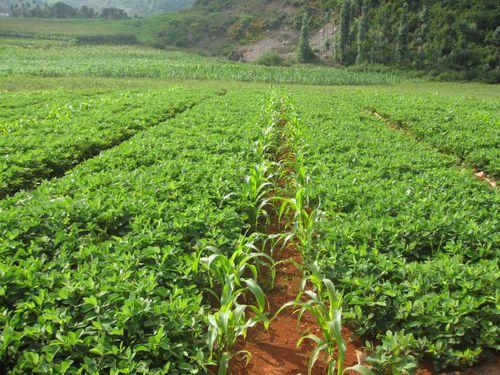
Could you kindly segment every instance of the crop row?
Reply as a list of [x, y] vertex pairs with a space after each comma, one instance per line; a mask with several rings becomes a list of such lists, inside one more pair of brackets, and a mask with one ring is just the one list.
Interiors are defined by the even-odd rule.
[[106, 96], [111, 97], [111, 91], [103, 89], [81, 90], [53, 89], [55, 90], [35, 90], [4, 92], [0, 92], [0, 132], [7, 132], [9, 128], [13, 128], [36, 125], [38, 120], [42, 120], [59, 117], [63, 114], [68, 117], [97, 105]]
[[0, 122], [0, 129], [4, 130], [5, 126], [14, 126], [13, 123], [18, 125], [27, 120], [42, 119], [48, 117], [51, 112], [57, 112], [65, 108], [76, 110], [84, 100], [88, 100], [92, 97], [99, 96], [99, 92], [84, 92], [61, 90], [55, 90], [53, 91], [38, 91], [36, 94], [31, 91], [23, 92], [0, 92], [0, 109], [1, 113]]
[[395, 95], [385, 94], [371, 95], [360, 100], [371, 109], [386, 117], [396, 125], [411, 132], [418, 140], [426, 142], [442, 152], [455, 156], [459, 161], [487, 172], [496, 178], [500, 177], [500, 124], [498, 118], [498, 105], [495, 100], [489, 99], [474, 100], [470, 98], [443, 98], [436, 95], [419, 93], [419, 95]]
[[232, 249], [246, 227], [245, 207], [240, 198], [227, 198], [240, 189], [243, 177], [255, 162], [251, 148], [257, 132], [255, 126], [259, 95], [248, 92], [212, 97], [186, 113], [143, 132], [114, 148], [77, 166], [65, 177], [45, 182], [32, 191], [20, 193], [0, 202], [0, 328], [0, 367], [12, 373], [43, 372], [126, 373], [131, 372], [162, 373], [197, 373], [206, 361], [205, 329], [207, 324], [207, 310], [200, 291], [207, 286], [207, 278], [194, 271], [197, 255], [206, 246], [215, 246], [223, 252]]
[[[103, 95], [92, 98], [82, 97], [79, 102], [74, 101], [70, 104], [52, 104], [50, 108], [41, 108], [30, 116], [0, 124], [0, 197], [24, 189], [31, 188], [42, 180], [62, 174], [83, 160], [96, 155], [103, 150], [114, 146], [140, 131], [157, 124], [189, 108], [214, 92], [192, 91], [176, 88], [166, 90], [141, 93], [126, 92]], [[16, 107], [18, 114], [23, 110]]]
[[321, 243], [308, 254], [308, 263], [317, 260], [324, 275], [330, 278], [344, 294], [347, 321], [355, 327], [357, 334], [381, 340], [384, 354], [379, 357], [378, 368], [394, 368], [398, 363], [402, 366], [415, 356], [432, 360], [437, 368], [474, 363], [484, 351], [493, 350], [498, 343], [497, 287], [499, 250], [498, 219], [499, 193], [456, 166], [456, 158], [439, 153], [429, 146], [385, 126], [362, 109], [351, 93], [338, 92], [334, 96], [294, 94], [305, 128], [303, 142], [307, 152], [305, 159], [306, 167], [313, 172], [311, 182], [312, 196], [321, 202], [325, 217], [319, 225]]

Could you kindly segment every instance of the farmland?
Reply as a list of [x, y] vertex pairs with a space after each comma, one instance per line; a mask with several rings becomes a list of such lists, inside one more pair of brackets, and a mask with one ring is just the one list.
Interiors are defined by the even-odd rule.
[[26, 40], [21, 38], [16, 39], [6, 38], [8, 42], [4, 45], [0, 44], [0, 77], [23, 75], [46, 77], [84, 76], [97, 77], [174, 79], [178, 80], [195, 79], [225, 81], [258, 82], [280, 84], [354, 85], [363, 84], [382, 84], [402, 82], [417, 82], [423, 79], [416, 74], [399, 72], [359, 72], [353, 69], [332, 69], [325, 67], [270, 67], [258, 65], [237, 63], [224, 59], [210, 58], [178, 51], [165, 51], [137, 46], [92, 46], [64, 45], [65, 54], [61, 56], [61, 41], [44, 40], [42, 44], [37, 39], [28, 39], [34, 42], [28, 45]]
[[[273, 278], [291, 245], [301, 256], [301, 271], [307, 278], [309, 305], [294, 302], [299, 309], [323, 305], [332, 322], [354, 333], [366, 355], [364, 366], [379, 374], [413, 373], [423, 364], [433, 372], [479, 365], [495, 355], [498, 347], [499, 190], [474, 175], [481, 170], [493, 180], [499, 176], [499, 86], [477, 84], [424, 82], [422, 78], [391, 72], [369, 72], [321, 67], [265, 67], [137, 46], [79, 46], [70, 41], [5, 38], [0, 41], [0, 372], [16, 374], [31, 373], [207, 373], [222, 369], [238, 358], [237, 348], [244, 348], [247, 331], [272, 327], [276, 315], [267, 308], [286, 275]], [[341, 369], [342, 349], [349, 341], [323, 327], [324, 349], [319, 361]]]

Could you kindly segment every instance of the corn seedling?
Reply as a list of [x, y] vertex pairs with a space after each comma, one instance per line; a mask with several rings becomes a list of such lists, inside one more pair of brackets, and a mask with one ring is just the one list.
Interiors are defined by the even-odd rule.
[[[359, 364], [352, 367], [344, 368], [344, 364], [346, 353], [346, 346], [342, 336], [342, 303], [343, 297], [335, 288], [331, 280], [322, 278], [318, 264], [315, 262], [307, 268], [311, 270], [311, 274], [302, 280], [300, 290], [295, 300], [285, 304], [277, 311], [273, 319], [285, 309], [291, 307], [297, 308], [293, 313], [298, 315], [298, 323], [299, 325], [304, 314], [309, 313], [314, 317], [322, 333], [322, 338], [313, 334], [308, 334], [301, 337], [297, 343], [297, 347], [300, 347], [304, 340], [311, 340], [316, 344], [309, 360], [308, 369], [308, 374], [310, 375], [314, 366], [322, 352], [326, 354], [327, 371], [327, 375], [342, 374], [348, 371], [355, 371], [363, 375], [373, 375], [373, 373], [369, 368]], [[313, 290], [305, 290], [308, 284], [313, 285]], [[296, 266], [303, 270], [303, 266], [296, 264]]]
[[[267, 328], [269, 324], [269, 320], [266, 314], [266, 297], [257, 282], [260, 272], [260, 268], [264, 266], [269, 268], [271, 277], [271, 283], [274, 283], [275, 271], [275, 263], [273, 258], [258, 249], [255, 242], [264, 236], [258, 234], [254, 234], [249, 237], [239, 241], [230, 256], [223, 254], [219, 249], [212, 247], [207, 248], [213, 254], [200, 259], [200, 263], [209, 271], [209, 282], [212, 288], [208, 291], [215, 296], [219, 303], [219, 309], [208, 316], [209, 324], [207, 342], [211, 354], [210, 361], [215, 360], [218, 366], [218, 375], [226, 375], [230, 359], [241, 354], [248, 362], [251, 354], [245, 351], [232, 351], [239, 337], [246, 337], [247, 330], [260, 322]], [[248, 299], [252, 294], [256, 302], [254, 305], [243, 304], [239, 301]], [[215, 291], [214, 283], [221, 287], [220, 297]], [[247, 317], [246, 312], [249, 308], [252, 312], [252, 317]]]
[[256, 241], [261, 241], [265, 244], [267, 240], [267, 236], [256, 233], [239, 241], [229, 256], [221, 252], [218, 248], [210, 246], [205, 249], [213, 253], [206, 257], [200, 259], [201, 264], [207, 269], [210, 275], [209, 280], [210, 286], [213, 288], [215, 282], [223, 286], [227, 281], [228, 274], [238, 287], [242, 285], [241, 280], [246, 276], [251, 275], [255, 280], [259, 279], [262, 267], [268, 268], [271, 280], [271, 286], [274, 282], [275, 274], [275, 261], [271, 256], [260, 250], [255, 244]]
[[[210, 361], [215, 360], [218, 366], [218, 375], [223, 375], [227, 374], [229, 363], [232, 358], [241, 354], [248, 362], [251, 356], [250, 352], [242, 350], [238, 351], [233, 350], [239, 337], [245, 338], [248, 329], [259, 323], [263, 323], [267, 330], [269, 324], [269, 320], [266, 314], [266, 298], [261, 288], [254, 279], [243, 279], [244, 287], [238, 287], [234, 279], [234, 275], [228, 275], [222, 289], [219, 310], [212, 314], [208, 314], [209, 325], [208, 329], [207, 342], [210, 353]], [[237, 301], [244, 295], [250, 293], [255, 297], [256, 305], [251, 305], [241, 304]], [[249, 308], [253, 313], [251, 317], [247, 317], [246, 312]]]
[[315, 237], [315, 229], [316, 225], [321, 219], [323, 212], [317, 207], [313, 209], [308, 208], [309, 206], [309, 199], [304, 188], [299, 188], [293, 198], [282, 198], [282, 202], [278, 214], [280, 221], [282, 217], [291, 217], [293, 225], [293, 232], [298, 240], [302, 252], [307, 253], [312, 248]]
[[244, 199], [247, 203], [247, 211], [250, 222], [255, 229], [258, 225], [259, 219], [263, 216], [268, 222], [269, 216], [266, 210], [267, 206], [271, 203], [272, 199], [266, 196], [268, 195], [273, 186], [272, 182], [270, 180], [268, 164], [264, 162], [257, 165], [253, 168], [248, 176], [246, 176], [242, 194], [243, 194]]

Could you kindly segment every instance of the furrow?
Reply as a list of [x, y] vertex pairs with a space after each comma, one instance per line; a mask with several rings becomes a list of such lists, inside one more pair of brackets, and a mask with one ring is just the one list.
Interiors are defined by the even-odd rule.
[[[463, 166], [462, 168], [467, 171], [476, 178], [485, 182], [491, 186], [491, 187], [496, 188], [497, 186], [495, 179], [490, 176], [484, 171], [475, 166], [471, 167], [465, 166], [466, 163], [460, 159], [459, 164]], [[395, 130], [400, 131], [409, 136], [416, 141], [419, 142], [421, 141], [409, 130], [402, 127], [397, 124], [389, 119], [388, 117], [384, 116], [376, 111], [367, 109], [367, 112], [386, 124], [390, 128]], [[438, 152], [449, 156], [453, 156], [452, 154], [446, 153], [441, 150], [437, 150]], [[433, 145], [428, 145], [431, 147]]]
[[[70, 162], [59, 163], [48, 160], [45, 161], [45, 168], [40, 175], [34, 176], [19, 184], [15, 184], [10, 188], [8, 187], [0, 189], [0, 199], [4, 199], [13, 196], [19, 192], [25, 190], [31, 190], [43, 182], [53, 180], [64, 176], [69, 173], [83, 163], [91, 159], [98, 157], [104, 152], [108, 151], [124, 143], [146, 131], [157, 126], [165, 121], [170, 120], [191, 109], [203, 101], [208, 99], [208, 97], [197, 102], [189, 103], [185, 103], [174, 108], [170, 108], [164, 115], [154, 120], [151, 125], [124, 134], [122, 136], [112, 140], [106, 147], [101, 147], [91, 144], [79, 151], [80, 155]], [[226, 93], [221, 91], [220, 96]]]

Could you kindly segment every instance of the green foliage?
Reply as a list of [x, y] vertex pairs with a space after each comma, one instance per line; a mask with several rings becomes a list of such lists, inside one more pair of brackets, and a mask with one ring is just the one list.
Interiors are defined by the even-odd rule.
[[[333, 42], [334, 60], [346, 67], [356, 62], [361, 48], [360, 62], [417, 68], [443, 80], [481, 80], [494, 83], [499, 81], [500, 75], [497, 36], [498, 21], [495, 17], [499, 10], [499, 2], [494, 0], [422, 1], [411, 1], [405, 9], [406, 0], [384, 1], [315, 1], [311, 2], [279, 0], [270, 2], [261, 0], [235, 1], [204, 0], [181, 12], [169, 13], [145, 18], [119, 21], [97, 20], [47, 20], [43, 23], [36, 19], [3, 19], [0, 30], [10, 34], [34, 35], [38, 38], [50, 34], [50, 30], [57, 29], [66, 38], [73, 38], [80, 34], [82, 25], [86, 24], [84, 35], [114, 35], [114, 30], [127, 35], [136, 35], [138, 42], [161, 48], [181, 48], [212, 55], [225, 56], [244, 45], [263, 39], [269, 31], [272, 35], [279, 35], [284, 28], [300, 29], [305, 3], [311, 10], [311, 27], [315, 32], [327, 22], [332, 22], [336, 30]], [[120, 1], [108, 0], [104, 6], [118, 8], [123, 7], [132, 15], [138, 11], [142, 14], [155, 13], [155, 9], [168, 10], [168, 0], [161, 1], [153, 0], [142, 2], [138, 9], [137, 0]], [[91, 5], [101, 9], [102, 2], [93, 1]], [[364, 37], [359, 36], [360, 31], [366, 26], [367, 31]], [[80, 9], [79, 16], [89, 13]], [[368, 12], [363, 11], [363, 3], [368, 7]], [[182, 5], [177, 2], [174, 7]]]
[[267, 66], [279, 66], [283, 65], [284, 61], [282, 57], [278, 54], [274, 52], [267, 52], [263, 54], [256, 60], [256, 64]]
[[[499, 61], [493, 37], [497, 25], [492, 15], [499, 10], [499, 3], [491, 0], [483, 0], [472, 3], [464, 0], [457, 1], [453, 3], [433, 1], [429, 2], [424, 1], [407, 3], [403, 0], [387, 2], [379, 1], [370, 2], [368, 14], [364, 13], [362, 1], [351, 3], [349, 12], [349, 1], [342, 2], [334, 7], [334, 12], [341, 15], [337, 23], [340, 36], [336, 39], [337, 60], [344, 65], [351, 65], [355, 48], [359, 49], [361, 40], [352, 36], [358, 34], [363, 24], [368, 23], [367, 34], [363, 39], [368, 52], [365, 61], [393, 65], [412, 66], [429, 71], [438, 77], [440, 73], [449, 71], [462, 72], [461, 79], [482, 79], [491, 82], [497, 82]], [[455, 75], [454, 79], [460, 79]]]
[[340, 28], [339, 47], [338, 58], [340, 63], [344, 65], [350, 65], [349, 39], [350, 27], [351, 18], [350, 20], [351, 9], [351, 5], [350, 0], [345, 0], [342, 4], [340, 16]]
[[[253, 325], [267, 322], [265, 297], [259, 284], [264, 274], [274, 278], [275, 262], [260, 250], [276, 243], [276, 237], [251, 234], [265, 222], [268, 206], [275, 203], [290, 232], [281, 234], [287, 240], [294, 239], [304, 253], [311, 290], [302, 289], [307, 299], [294, 302], [299, 309], [315, 313], [327, 335], [309, 338], [330, 355], [330, 372], [343, 347], [339, 334], [340, 318], [354, 326], [358, 334], [379, 338], [381, 345], [373, 347], [368, 360], [381, 372], [407, 373], [424, 356], [439, 368], [474, 364], [482, 354], [497, 349], [498, 337], [497, 285], [498, 281], [498, 193], [457, 166], [459, 160], [497, 175], [497, 98], [493, 87], [473, 85], [446, 85], [362, 88], [288, 87], [292, 101], [275, 96], [262, 108], [258, 104], [269, 88], [263, 84], [247, 87], [229, 80], [321, 82], [326, 76], [331, 83], [356, 70], [304, 69], [289, 70], [236, 64], [174, 52], [163, 52], [133, 47], [65, 47], [76, 56], [61, 58], [62, 44], [46, 46], [2, 48], [2, 89], [16, 83], [33, 91], [0, 93], [1, 160], [11, 171], [17, 159], [24, 162], [22, 172], [35, 176], [53, 167], [67, 174], [0, 201], [0, 368], [6, 372], [83, 373], [206, 373], [208, 364], [219, 363], [221, 372], [235, 352], [233, 344]], [[216, 78], [224, 83], [184, 83], [199, 89], [163, 88], [165, 81], [93, 79], [98, 76], [137, 77]], [[293, 170], [280, 190], [290, 198], [268, 200], [270, 181], [283, 177], [282, 170]], [[110, 89], [38, 91], [33, 88], [79, 85], [87, 84]], [[407, 132], [392, 129], [365, 109], [377, 110]], [[88, 145], [100, 156], [79, 158], [81, 150]], [[270, 156], [286, 154], [286, 150], [294, 152], [294, 158], [276, 161]], [[39, 77], [64, 74], [70, 77], [47, 80]], [[484, 89], [485, 99], [467, 97]], [[206, 87], [227, 87], [226, 96], [215, 90]], [[373, 77], [389, 76], [385, 67]], [[39, 78], [19, 78], [33, 71]], [[458, 92], [465, 97], [450, 100]], [[81, 73], [91, 78], [71, 77]], [[141, 93], [129, 86], [145, 88]]]
[[361, 17], [359, 21], [357, 39], [357, 54], [356, 63], [359, 64], [367, 61], [368, 46], [367, 35], [369, 27], [368, 14], [368, 9], [365, 3], [362, 9], [362, 13]]
[[[391, 102], [391, 97], [377, 98], [379, 94], [362, 90], [335, 95], [335, 106], [331, 107], [332, 99], [309, 93], [293, 95], [303, 122], [309, 125], [303, 133], [303, 143], [308, 151], [304, 166], [316, 171], [311, 177], [314, 188], [312, 198], [320, 199], [325, 215], [317, 229], [321, 239], [318, 248], [310, 252], [309, 257], [318, 260], [322, 275], [334, 281], [337, 289], [344, 295], [344, 319], [357, 327], [357, 334], [375, 336], [380, 332], [404, 330], [405, 335], [412, 335], [417, 343], [408, 348], [418, 361], [424, 355], [431, 358], [438, 369], [477, 362], [481, 353], [495, 350], [498, 333], [495, 298], [496, 282], [498, 275], [498, 219], [495, 213], [499, 202], [497, 192], [458, 167], [456, 156], [445, 156], [428, 145], [392, 128], [361, 109], [372, 100]], [[427, 107], [442, 111], [443, 102], [429, 96]], [[447, 142], [447, 137], [428, 135], [429, 142]], [[426, 113], [421, 103], [407, 119]], [[461, 102], [464, 112], [472, 112], [473, 104], [465, 100]], [[454, 125], [441, 124], [451, 135]], [[490, 117], [496, 112], [493, 100], [489, 108]], [[405, 103], [417, 100], [411, 95], [405, 98]], [[476, 122], [482, 122], [482, 117], [476, 115]], [[495, 147], [488, 150], [495, 155]]]
[[129, 15], [131, 16], [136, 14], [141, 16], [169, 12], [188, 8], [193, 4], [194, 0], [113, 0], [63, 0], [68, 4], [80, 8], [85, 6], [100, 10], [104, 8], [118, 8], [126, 10]]
[[[405, 375], [412, 374], [419, 368], [415, 357], [412, 352], [412, 348], [416, 348], [418, 343], [411, 334], [405, 335], [404, 331], [400, 331], [394, 334], [389, 330], [381, 339], [381, 344], [376, 347], [374, 352], [366, 359], [366, 362], [373, 366], [377, 373], [384, 374]], [[373, 349], [373, 345], [367, 342], [367, 350]]]
[[[208, 348], [211, 354], [210, 358], [215, 359], [218, 366], [218, 375], [223, 375], [227, 374], [229, 362], [233, 357], [243, 354], [247, 357], [247, 363], [250, 359], [251, 353], [243, 351], [234, 351], [238, 338], [246, 338], [247, 330], [259, 323], [263, 323], [266, 328], [270, 325], [266, 313], [266, 298], [261, 288], [257, 283], [259, 272], [258, 266], [254, 263], [258, 258], [263, 257], [269, 262], [266, 266], [274, 267], [274, 260], [266, 254], [258, 251], [251, 237], [240, 241], [229, 258], [217, 249], [213, 249], [214, 254], [200, 260], [214, 277], [217, 287], [221, 289], [220, 296], [216, 295], [218, 302], [218, 307], [216, 311], [208, 315], [209, 325], [207, 335]], [[246, 300], [249, 294], [253, 295], [256, 305], [243, 304], [239, 302], [244, 296]], [[253, 278], [244, 279], [246, 272], [252, 274]], [[246, 309], [252, 310], [252, 317], [247, 317]], [[215, 284], [211, 279], [211, 287]]]
[[125, 19], [129, 18], [127, 12], [121, 8], [109, 7], [104, 7], [100, 12], [91, 7], [84, 5], [79, 8], [60, 1], [52, 2], [50, 3], [46, 2], [41, 5], [33, 1], [33, 3], [28, 2], [19, 4], [15, 3], [11, 4], [9, 15], [12, 17], [30, 17], [39, 18], [62, 19], [74, 19], [78, 18], [89, 19], [98, 17], [108, 19]]
[[[59, 46], [55, 45], [51, 48], [27, 48], [9, 45], [5, 48], [0, 48], [0, 57], [4, 63], [0, 66], [0, 76], [17, 76], [58, 77], [73, 76], [131, 78], [158, 78], [180, 80], [184, 79], [213, 80], [225, 82], [230, 81], [261, 82], [281, 84], [292, 83], [296, 84], [341, 85], [382, 84], [413, 81], [421, 81], [422, 77], [401, 73], [393, 74], [387, 70], [381, 73], [373, 72], [361, 72], [349, 69], [334, 69], [327, 67], [294, 66], [290, 67], [271, 67], [254, 64], [235, 63], [230, 61], [181, 52], [163, 51], [137, 46]], [[21, 64], [20, 61], [29, 61], [29, 64]]]
[[[204, 339], [208, 323], [206, 302], [202, 300], [201, 291], [210, 284], [196, 269], [197, 251], [214, 245], [224, 253], [230, 253], [246, 227], [243, 201], [236, 198], [229, 200], [224, 197], [240, 189], [245, 173], [255, 162], [251, 148], [256, 130], [255, 122], [260, 94], [245, 93], [214, 97], [176, 118], [145, 130], [139, 135], [75, 167], [67, 177], [47, 182], [28, 192], [0, 201], [0, 368], [12, 373], [51, 372], [117, 373], [121, 372], [202, 373], [208, 358]], [[246, 104], [239, 103], [243, 96]]]
[[494, 101], [480, 100], [446, 99], [430, 94], [422, 94], [405, 97], [398, 95], [385, 95], [367, 98], [365, 105], [377, 111], [388, 118], [388, 120], [410, 133], [419, 140], [427, 143], [444, 153], [454, 156], [458, 164], [465, 164], [485, 172], [498, 179], [500, 175], [500, 151], [496, 144], [499, 134], [497, 117], [494, 111], [497, 105]]
[[137, 44], [138, 42], [137, 36], [133, 34], [112, 34], [110, 35], [98, 35], [80, 36], [75, 39], [75, 43], [84, 45], [87, 44], [104, 45], [108, 44], [113, 45], [130, 45]]
[[408, 14], [408, 4], [405, 2], [403, 5], [401, 15], [398, 32], [397, 38], [396, 55], [396, 60], [399, 64], [403, 64], [407, 63], [409, 56], [409, 37]]
[[[346, 352], [346, 346], [342, 336], [342, 325], [341, 320], [342, 312], [341, 308], [342, 304], [342, 295], [336, 291], [331, 280], [325, 279], [319, 281], [315, 275], [311, 278], [307, 278], [303, 280], [302, 285], [304, 288], [308, 281], [312, 281], [316, 291], [310, 290], [306, 291], [302, 288], [295, 301], [289, 304], [298, 308], [299, 322], [305, 313], [311, 314], [314, 318], [321, 331], [323, 338], [313, 334], [309, 334], [302, 337], [296, 344], [299, 348], [304, 340], [312, 340], [315, 344], [315, 348], [312, 353], [309, 361], [308, 374], [312, 374], [312, 369], [321, 352], [325, 352], [327, 357], [328, 375], [333, 375], [336, 368], [337, 374], [343, 374], [344, 370], [344, 363]], [[328, 297], [324, 300], [321, 294], [325, 294]], [[300, 301], [305, 294], [306, 301]]]
[[309, 43], [309, 20], [308, 16], [304, 16], [302, 22], [299, 39], [299, 43], [297, 49], [297, 58], [299, 62], [306, 63], [312, 62], [314, 59], [314, 54], [311, 49]]
[[[124, 93], [105, 95], [98, 95], [90, 99], [78, 100], [69, 103], [53, 101], [51, 110], [37, 113], [0, 124], [0, 147], [5, 156], [0, 163], [0, 198], [19, 190], [32, 188], [44, 179], [59, 176], [82, 161], [97, 155], [103, 150], [113, 147], [141, 131], [162, 122], [191, 107], [204, 98], [192, 93], [179, 90], [168, 90], [162, 93], [158, 91], [149, 93]], [[10, 116], [18, 116], [25, 108], [17, 105], [18, 95], [3, 95], [4, 99], [16, 106], [17, 111]], [[44, 133], [44, 143], [39, 143], [39, 137]]]
[[273, 185], [270, 179], [269, 167], [267, 163], [263, 162], [252, 169], [249, 175], [245, 177], [245, 182], [243, 186], [243, 198], [247, 204], [247, 216], [248, 214], [250, 224], [255, 228], [257, 228], [260, 219], [265, 218], [268, 223], [269, 217], [267, 210], [268, 206], [270, 203], [271, 199], [267, 196]]
[[[273, 97], [268, 107], [272, 109], [271, 116], [279, 126], [273, 128], [279, 135], [281, 146], [277, 153], [287, 155], [280, 162], [280, 167], [285, 170], [289, 168], [295, 171], [289, 179], [287, 188], [283, 191], [287, 196], [277, 198], [281, 203], [278, 213], [278, 220], [287, 222], [286, 229], [290, 229], [296, 245], [304, 256], [313, 252], [317, 248], [314, 243], [318, 241], [317, 228], [323, 213], [317, 208], [311, 209], [309, 196], [310, 192], [309, 180], [306, 169], [302, 163], [305, 156], [304, 150], [301, 145], [302, 126], [292, 103], [288, 98]], [[308, 313], [313, 316], [322, 333], [321, 338], [314, 334], [307, 334], [300, 338], [296, 344], [299, 349], [304, 340], [311, 340], [316, 344], [309, 360], [308, 373], [310, 375], [322, 351], [326, 354], [327, 369], [328, 375], [333, 375], [336, 368], [337, 374], [342, 374], [346, 371], [355, 371], [365, 374], [371, 374], [370, 370], [361, 365], [345, 369], [344, 364], [347, 349], [342, 336], [342, 297], [335, 289], [331, 280], [322, 279], [316, 262], [306, 268], [312, 273], [302, 280], [300, 290], [295, 300], [285, 304], [275, 313], [276, 317], [285, 309], [292, 307], [297, 308], [298, 320], [299, 325], [304, 314]], [[312, 283], [313, 290], [305, 290], [308, 283]], [[296, 196], [287, 198], [294, 189]], [[322, 295], [328, 296], [325, 300]]]

